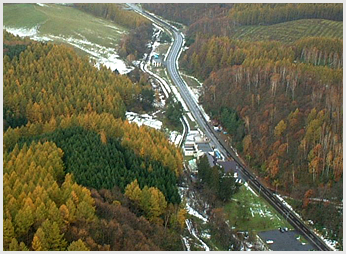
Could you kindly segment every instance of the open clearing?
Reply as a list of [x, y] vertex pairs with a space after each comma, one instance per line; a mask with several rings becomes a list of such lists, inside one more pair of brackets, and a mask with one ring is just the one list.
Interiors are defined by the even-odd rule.
[[71, 45], [79, 50], [76, 52], [82, 55], [88, 55], [95, 60], [98, 64], [102, 63], [113, 70], [116, 69], [122, 74], [132, 70], [132, 68], [127, 66], [119, 57], [115, 50], [117, 47], [124, 33], [128, 33], [127, 29], [107, 20], [95, 17], [72, 7], [59, 4], [10, 4], [4, 6], [4, 10], [3, 25], [5, 29], [14, 34], [21, 36], [28, 36], [34, 40], [49, 41]]
[[234, 195], [232, 199], [224, 208], [232, 225], [234, 225], [238, 230], [242, 230], [246, 231], [253, 230], [257, 232], [262, 231], [278, 229], [280, 227], [286, 227], [292, 229], [292, 226], [276, 212], [276, 210], [269, 205], [263, 198], [257, 196], [246, 188], [245, 186], [241, 186], [238, 192]]
[[343, 39], [343, 22], [319, 19], [302, 19], [299, 20], [281, 23], [278, 24], [265, 26], [266, 25], [246, 26], [240, 26], [232, 36], [232, 38], [241, 40], [252, 41], [259, 41], [276, 40], [281, 41], [285, 43], [291, 43], [302, 38], [307, 37], [323, 37], [336, 38]]

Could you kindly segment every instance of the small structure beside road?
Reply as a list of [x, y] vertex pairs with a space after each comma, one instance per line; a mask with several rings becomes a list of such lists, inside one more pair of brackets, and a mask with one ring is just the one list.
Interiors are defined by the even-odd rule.
[[162, 57], [160, 55], [156, 54], [154, 54], [151, 60], [151, 64], [155, 67], [161, 67], [162, 65]]

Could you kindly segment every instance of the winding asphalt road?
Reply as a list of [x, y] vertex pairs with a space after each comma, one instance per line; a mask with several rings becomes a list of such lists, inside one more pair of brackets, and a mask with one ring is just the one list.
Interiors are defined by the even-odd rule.
[[241, 161], [235, 151], [224, 143], [205, 118], [197, 101], [193, 98], [184, 81], [178, 71], [177, 61], [181, 52], [184, 40], [180, 31], [168, 23], [145, 11], [132, 4], [128, 4], [129, 6], [159, 25], [163, 26], [171, 32], [174, 38], [174, 42], [167, 57], [166, 64], [168, 72], [173, 82], [196, 120], [206, 135], [211, 141], [214, 146], [222, 153], [225, 158], [233, 158], [238, 164], [240, 176], [246, 181], [276, 209], [289, 223], [306, 237], [317, 250], [327, 251], [331, 250], [328, 245], [310, 229], [307, 225], [278, 198], [258, 180], [256, 176], [252, 174]]

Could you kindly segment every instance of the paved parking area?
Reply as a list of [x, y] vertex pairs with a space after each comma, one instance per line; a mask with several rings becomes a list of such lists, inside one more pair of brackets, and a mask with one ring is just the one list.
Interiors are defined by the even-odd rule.
[[270, 231], [260, 232], [258, 234], [265, 243], [268, 240], [273, 240], [273, 244], [267, 244], [270, 249], [274, 251], [306, 251], [314, 249], [314, 247], [309, 243], [308, 243], [304, 245], [299, 241], [296, 238], [297, 235], [299, 235], [298, 231], [294, 230], [282, 233], [278, 230], [274, 230]]

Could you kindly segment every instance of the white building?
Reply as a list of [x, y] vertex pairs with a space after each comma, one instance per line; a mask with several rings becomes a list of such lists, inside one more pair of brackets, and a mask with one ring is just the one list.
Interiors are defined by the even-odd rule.
[[156, 55], [155, 54], [152, 58], [151, 63], [154, 67], [160, 67], [162, 64], [162, 60], [160, 56]]
[[196, 152], [195, 145], [192, 143], [193, 144], [189, 143], [185, 143], [184, 148], [184, 155], [187, 156], [194, 156]]

